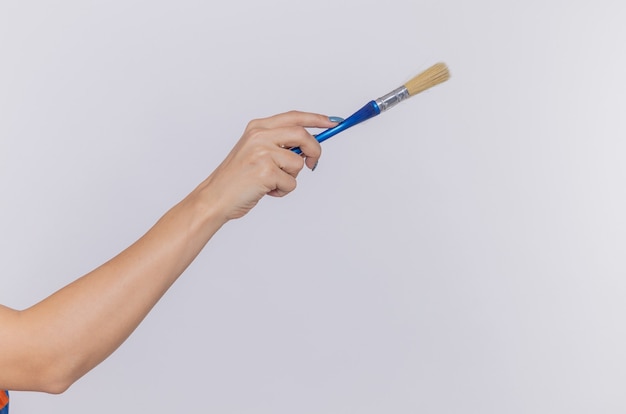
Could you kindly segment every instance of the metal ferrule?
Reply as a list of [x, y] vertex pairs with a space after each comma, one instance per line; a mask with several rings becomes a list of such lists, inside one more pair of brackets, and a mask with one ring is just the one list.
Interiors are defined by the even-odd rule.
[[393, 91], [379, 98], [375, 101], [379, 107], [381, 112], [385, 111], [391, 108], [396, 105], [400, 102], [410, 97], [408, 90], [405, 86], [401, 86]]

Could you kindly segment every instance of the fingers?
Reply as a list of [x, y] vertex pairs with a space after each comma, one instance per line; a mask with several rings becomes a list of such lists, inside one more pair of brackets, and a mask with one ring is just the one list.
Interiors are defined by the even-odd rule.
[[[321, 147], [318, 141], [301, 126], [290, 126], [271, 129], [258, 129], [249, 131], [251, 141], [260, 144], [271, 158], [271, 161], [274, 165], [273, 172], [265, 176], [270, 179], [265, 182], [269, 189], [266, 195], [281, 197], [293, 191], [297, 184], [296, 179], [305, 164], [312, 169], [321, 155]], [[305, 158], [287, 149], [295, 146], [300, 147]]]
[[297, 182], [295, 177], [285, 173], [279, 173], [276, 178], [276, 184], [275, 188], [267, 193], [268, 195], [276, 197], [281, 197], [286, 195], [293, 191], [297, 187]]
[[[310, 127], [323, 128], [329, 128], [337, 125], [338, 122], [330, 120], [327, 116], [319, 114], [299, 111], [290, 111], [285, 113], [251, 121], [246, 128], [247, 132], [263, 130], [272, 130], [273, 135], [278, 141], [275, 140], [274, 143], [287, 148], [294, 147], [300, 147], [302, 154], [305, 156], [307, 168], [313, 169], [318, 162], [321, 152], [321, 148], [319, 144], [304, 128]], [[300, 130], [295, 129], [297, 126]]]
[[314, 113], [295, 111], [290, 111], [285, 113], [280, 114], [265, 118], [254, 120], [249, 123], [248, 128], [267, 128], [265, 129], [279, 128], [289, 126], [314, 127], [321, 128], [329, 128], [334, 126], [338, 123], [329, 120], [328, 116]]
[[272, 155], [273, 160], [280, 170], [295, 178], [296, 178], [303, 167], [304, 161], [302, 157], [294, 153], [294, 152], [283, 149], [275, 152]]
[[280, 151], [296, 158], [301, 158], [291, 151], [286, 150], [289, 148], [296, 147], [300, 147], [302, 153], [306, 158], [306, 165], [311, 169], [321, 156], [321, 146], [319, 142], [301, 126], [289, 126], [272, 129], [258, 129], [250, 131], [251, 139], [258, 141], [268, 141], [272, 146], [276, 146]]
[[269, 151], [266, 147], [261, 149], [253, 158], [253, 167], [250, 172], [254, 179], [258, 181], [264, 189], [263, 195], [279, 196], [281, 197], [293, 191], [296, 187], [296, 179], [304, 164], [303, 157], [283, 148], [276, 147]]

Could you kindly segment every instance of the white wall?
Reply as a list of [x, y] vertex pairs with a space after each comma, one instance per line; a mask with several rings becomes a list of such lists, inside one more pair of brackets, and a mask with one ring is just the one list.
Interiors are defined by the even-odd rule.
[[324, 155], [315, 173], [302, 172], [297, 191], [284, 199], [265, 199], [249, 216], [226, 226], [120, 350], [61, 396], [14, 392], [12, 406], [15, 413], [210, 413], [614, 413], [626, 411], [626, 323], [626, 194], [626, 106], [625, 7], [621, 1], [407, 1], [232, 1], [221, 4], [198, 1], [29, 1], [0, 3], [0, 302], [17, 308], [27, 307], [114, 255], [142, 234], [155, 220], [213, 170], [237, 139], [249, 119], [295, 109], [345, 116], [439, 60], [449, 63], [452, 80], [324, 143]]

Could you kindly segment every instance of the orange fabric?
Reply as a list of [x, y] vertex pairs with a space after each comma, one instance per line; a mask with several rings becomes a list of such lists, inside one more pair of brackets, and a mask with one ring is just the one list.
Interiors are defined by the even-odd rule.
[[4, 408], [8, 403], [9, 402], [9, 398], [6, 392], [4, 391], [0, 391], [0, 409]]

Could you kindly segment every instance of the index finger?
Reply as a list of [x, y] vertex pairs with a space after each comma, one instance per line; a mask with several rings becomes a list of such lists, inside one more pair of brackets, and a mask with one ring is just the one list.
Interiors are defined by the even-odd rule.
[[291, 111], [279, 114], [269, 117], [250, 121], [249, 128], [262, 128], [267, 129], [291, 126], [311, 127], [322, 128], [329, 128], [335, 126], [337, 122], [330, 121], [328, 116], [315, 113], [296, 111]]

